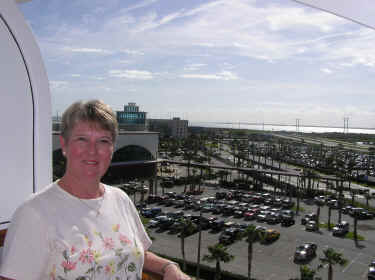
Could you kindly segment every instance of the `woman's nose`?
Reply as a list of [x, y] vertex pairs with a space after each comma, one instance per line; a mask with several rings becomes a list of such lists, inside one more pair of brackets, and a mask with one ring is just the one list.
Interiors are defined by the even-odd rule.
[[97, 152], [97, 146], [95, 141], [90, 141], [89, 144], [88, 150], [90, 154], [96, 154]]

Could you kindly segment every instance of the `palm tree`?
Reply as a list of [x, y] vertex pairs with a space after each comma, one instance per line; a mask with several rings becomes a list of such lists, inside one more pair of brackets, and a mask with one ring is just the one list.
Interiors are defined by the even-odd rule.
[[331, 206], [328, 206], [328, 231], [331, 231], [331, 213], [332, 209]]
[[369, 208], [369, 200], [373, 199], [372, 198], [372, 197], [369, 192], [368, 190], [365, 195], [366, 201], [366, 206], [368, 210]]
[[337, 252], [333, 249], [331, 248], [327, 248], [327, 249], [323, 251], [324, 255], [324, 257], [320, 259], [320, 266], [319, 264], [318, 269], [324, 268], [324, 265], [328, 265], [328, 280], [333, 280], [333, 266], [337, 264], [341, 266], [345, 266], [347, 263], [347, 259], [343, 258], [342, 254]]
[[208, 250], [210, 254], [206, 255], [203, 256], [203, 260], [206, 261], [211, 262], [215, 261], [216, 263], [216, 267], [215, 280], [220, 280], [221, 278], [221, 273], [220, 262], [222, 261], [226, 263], [232, 261], [235, 257], [227, 252], [228, 247], [224, 246], [223, 244], [217, 243], [217, 244], [210, 246], [208, 246]]
[[197, 262], [196, 279], [199, 280], [200, 278], [200, 260], [201, 250], [202, 228], [202, 212], [200, 208], [200, 211], [198, 227], [198, 246]]
[[252, 264], [253, 248], [253, 244], [256, 239], [257, 239], [258, 231], [257, 231], [255, 226], [254, 225], [249, 225], [246, 229], [244, 235], [247, 236], [248, 248], [248, 280], [252, 279], [251, 278]]
[[181, 249], [183, 261], [183, 271], [186, 271], [186, 267], [185, 250], [185, 238], [195, 232], [197, 228], [192, 222], [190, 219], [181, 218], [179, 221], [181, 223], [180, 232], [179, 236], [181, 241]]
[[353, 233], [353, 238], [355, 242], [356, 245], [358, 242], [357, 228], [358, 222], [358, 213], [356, 212], [354, 212], [353, 219], [353, 228], [354, 226]]
[[296, 213], [296, 217], [297, 216], [299, 215], [300, 201], [300, 190], [302, 178], [301, 177], [297, 177], [296, 195], [297, 197]]
[[318, 203], [317, 207], [316, 218], [317, 229], [318, 233], [320, 229], [320, 209], [321, 211], [320, 207], [321, 207]]
[[300, 268], [300, 280], [313, 280], [316, 273], [316, 271], [315, 269], [311, 269], [309, 266], [305, 265], [301, 265]]

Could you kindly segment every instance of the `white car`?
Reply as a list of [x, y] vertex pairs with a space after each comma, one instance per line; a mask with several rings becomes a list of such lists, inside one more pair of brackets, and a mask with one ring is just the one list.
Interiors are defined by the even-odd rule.
[[368, 270], [368, 278], [369, 280], [371, 279], [375, 279], [375, 260], [373, 260], [370, 264]]

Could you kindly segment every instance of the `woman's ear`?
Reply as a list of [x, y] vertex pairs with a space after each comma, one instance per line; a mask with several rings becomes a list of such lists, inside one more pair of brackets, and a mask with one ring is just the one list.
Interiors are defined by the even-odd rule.
[[65, 157], [66, 155], [66, 142], [64, 138], [60, 135], [59, 138], [60, 144], [62, 151], [63, 156]]

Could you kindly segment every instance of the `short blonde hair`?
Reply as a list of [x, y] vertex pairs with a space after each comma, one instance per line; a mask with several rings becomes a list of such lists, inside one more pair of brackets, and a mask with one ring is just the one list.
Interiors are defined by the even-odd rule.
[[61, 132], [62, 137], [68, 142], [72, 130], [78, 122], [91, 122], [99, 125], [103, 129], [108, 131], [111, 133], [113, 142], [115, 142], [118, 134], [118, 124], [117, 120], [116, 115], [109, 105], [100, 100], [90, 100], [85, 102], [81, 101], [76, 102], [69, 106], [62, 115]]

